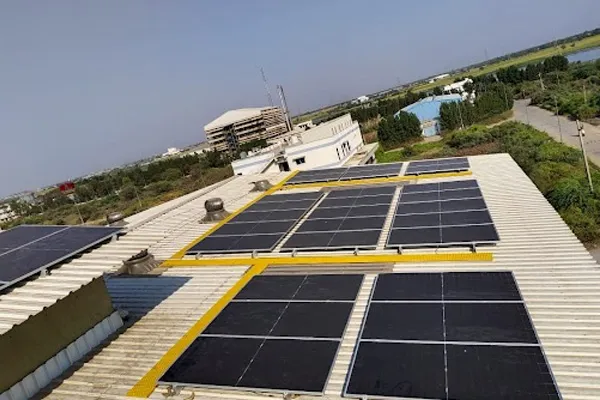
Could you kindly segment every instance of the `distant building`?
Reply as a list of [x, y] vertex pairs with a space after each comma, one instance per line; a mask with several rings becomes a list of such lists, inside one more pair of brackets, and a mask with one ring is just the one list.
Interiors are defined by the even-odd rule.
[[469, 78], [465, 78], [464, 80], [447, 85], [445, 85], [443, 89], [444, 93], [448, 94], [455, 93], [457, 92], [461, 94], [465, 92], [464, 86], [468, 83], [473, 83], [473, 80]]
[[[462, 100], [462, 96], [458, 94], [448, 94], [450, 95], [434, 96], [425, 98], [402, 109], [402, 111], [415, 114], [421, 123], [422, 133], [424, 137], [433, 136], [439, 133], [441, 129], [439, 124], [440, 108], [443, 103], [459, 102]], [[394, 115], [397, 116], [399, 112]]]
[[180, 153], [182, 151], [176, 148], [168, 148], [166, 153], [164, 153], [163, 152], [162, 157], [168, 157], [176, 155]]
[[369, 101], [369, 97], [364, 95], [362, 96], [360, 96], [352, 101], [351, 103], [354, 104], [360, 104], [365, 103]]
[[1, 204], [0, 205], [0, 223], [5, 223], [13, 220], [17, 218], [16, 214], [12, 209], [9, 203], [3, 203]]
[[285, 121], [284, 115], [279, 107], [264, 107], [262, 108], [249, 108], [233, 110], [228, 111], [213, 121], [204, 126], [207, 139], [211, 146], [218, 151], [227, 151], [232, 152], [238, 150], [240, 145], [255, 140], [274, 138], [289, 131]]
[[433, 83], [441, 79], [445, 78], [449, 76], [450, 75], [446, 73], [434, 77], [429, 80], [429, 83]]
[[350, 113], [319, 125], [307, 130], [295, 130], [277, 139], [270, 140], [271, 145], [255, 153], [244, 154], [244, 158], [231, 162], [235, 175], [241, 175], [294, 170], [305, 170], [317, 168], [332, 168], [344, 165], [364, 144], [359, 124], [351, 118]]

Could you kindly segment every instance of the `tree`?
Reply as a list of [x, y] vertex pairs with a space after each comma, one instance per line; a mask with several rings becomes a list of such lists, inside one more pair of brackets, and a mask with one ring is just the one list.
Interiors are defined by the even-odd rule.
[[204, 154], [201, 161], [202, 165], [206, 168], [218, 168], [224, 166], [226, 163], [220, 152], [216, 150], [212, 150], [205, 153]]
[[161, 176], [162, 180], [171, 182], [181, 178], [182, 174], [180, 170], [176, 168], [170, 168], [166, 170], [161, 174]]
[[433, 94], [437, 96], [442, 95], [443, 93], [443, 88], [440, 86], [436, 86], [433, 90]]
[[418, 119], [414, 114], [401, 111], [394, 117], [385, 117], [380, 123], [378, 129], [378, 138], [384, 148], [391, 148], [399, 146], [413, 140], [421, 138], [422, 133], [420, 121]]
[[125, 201], [134, 199], [136, 196], [136, 190], [133, 184], [129, 184], [124, 186], [123, 186], [120, 191], [119, 196], [122, 200], [126, 200]]
[[569, 63], [567, 58], [561, 55], [556, 55], [545, 59], [543, 63], [544, 72], [563, 71], [567, 71]]
[[452, 102], [448, 102], [446, 103], [442, 103], [440, 109], [440, 115], [439, 119], [442, 130], [446, 131], [450, 131], [455, 129], [460, 126], [460, 118], [457, 107], [456, 103]]

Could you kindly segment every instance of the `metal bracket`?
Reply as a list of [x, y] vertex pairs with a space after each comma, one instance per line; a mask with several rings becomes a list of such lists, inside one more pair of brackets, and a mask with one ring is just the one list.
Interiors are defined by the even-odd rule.
[[356, 256], [360, 255], [359, 254], [359, 249], [357, 248], [355, 248], [353, 254]]
[[471, 246], [471, 252], [473, 253], [477, 253], [477, 250], [476, 243], [471, 243], [470, 248]]
[[256, 258], [258, 257], [258, 253], [257, 250], [254, 250], [251, 255], [251, 258]]
[[397, 253], [401, 255], [402, 253], [403, 255], [403, 250], [401, 246], [400, 245], [397, 249]]
[[295, 258], [297, 254], [297, 250], [295, 249], [293, 249], [291, 255], [292, 259], [294, 256]]
[[42, 269], [40, 272], [40, 277], [50, 276], [48, 275], [50, 275], [50, 271], [49, 273], [48, 269]]

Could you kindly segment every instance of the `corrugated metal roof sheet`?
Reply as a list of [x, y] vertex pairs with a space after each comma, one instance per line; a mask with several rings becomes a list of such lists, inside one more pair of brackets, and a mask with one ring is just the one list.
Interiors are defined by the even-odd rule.
[[[495, 254], [494, 261], [466, 263], [444, 262], [422, 264], [400, 263], [393, 266], [395, 272], [417, 271], [510, 270], [514, 273], [564, 398], [568, 400], [588, 400], [600, 398], [600, 280], [600, 270], [592, 258], [533, 184], [507, 154], [470, 157], [473, 174], [479, 183], [501, 238], [500, 244], [489, 249]], [[236, 280], [245, 271], [244, 267], [171, 268], [160, 278], [110, 278], [107, 283], [116, 303], [141, 318], [133, 326], [109, 344], [49, 394], [50, 399], [78, 398], [103, 399], [123, 399], [126, 393], [186, 331]], [[303, 399], [315, 398], [335, 399], [339, 398], [374, 276], [369, 272], [359, 295], [359, 300], [353, 313], [324, 396], [297, 396]], [[196, 399], [268, 399], [274, 395], [237, 391], [193, 389]], [[160, 386], [151, 397], [159, 400], [168, 389]], [[155, 225], [155, 230], [168, 229], [169, 217]], [[182, 399], [191, 395], [192, 389], [184, 389], [176, 398]], [[185, 240], [174, 239], [168, 246], [184, 246]], [[285, 267], [277, 267], [279, 273]]]

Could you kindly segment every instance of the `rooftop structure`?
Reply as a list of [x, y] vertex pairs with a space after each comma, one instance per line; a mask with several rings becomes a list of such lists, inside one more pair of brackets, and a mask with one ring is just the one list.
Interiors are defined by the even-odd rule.
[[268, 172], [302, 170], [317, 168], [334, 168], [344, 165], [364, 144], [359, 124], [351, 118], [350, 113], [310, 128], [310, 124], [299, 128], [278, 138], [269, 140], [269, 146], [258, 151], [245, 154], [243, 158], [232, 162], [234, 174], [239, 175], [255, 174]]
[[279, 107], [264, 107], [262, 108], [249, 108], [233, 110], [228, 111], [216, 119], [204, 126], [207, 140], [213, 148], [219, 151], [234, 151], [238, 150], [240, 145], [255, 140], [274, 138], [288, 131], [283, 113]]
[[448, 103], [461, 101], [462, 99], [461, 95], [457, 94], [449, 94], [447, 95], [426, 97], [417, 102], [407, 106], [402, 109], [403, 111], [415, 114], [421, 123], [423, 135], [427, 137], [439, 134], [441, 128], [439, 122], [440, 112], [440, 108], [443, 103]]
[[[156, 383], [191, 343], [255, 274], [266, 276], [299, 274], [350, 273], [364, 275], [323, 389], [323, 395], [295, 393], [295, 399], [344, 399], [345, 386], [354, 369], [352, 365], [373, 289], [384, 272], [405, 277], [408, 273], [487, 272], [505, 272], [512, 273], [562, 398], [566, 400], [590, 400], [600, 398], [600, 355], [595, 346], [600, 338], [597, 327], [600, 317], [597, 294], [600, 289], [600, 272], [594, 260], [527, 176], [507, 154], [468, 157], [470, 174], [443, 174], [406, 177], [407, 164], [401, 168], [400, 176], [370, 181], [369, 187], [393, 184], [397, 186], [382, 232], [383, 237], [389, 232], [395, 208], [405, 184], [476, 180], [500, 238], [496, 245], [471, 253], [459, 248], [405, 249], [399, 254], [384, 247], [384, 241], [366, 253], [341, 250], [314, 252], [293, 255], [276, 248], [271, 254], [252, 257], [238, 256], [205, 255], [200, 258], [185, 256], [187, 250], [217, 224], [197, 224], [204, 213], [202, 205], [208, 198], [221, 197], [230, 211], [246, 208], [264, 193], [249, 191], [256, 176], [239, 176], [128, 218], [128, 233], [120, 240], [107, 244], [55, 269], [51, 275], [35, 280], [0, 296], [0, 325], [5, 333], [72, 291], [104, 274], [107, 288], [115, 308], [130, 314], [119, 334], [107, 337], [93, 355], [72, 366], [64, 374], [51, 378], [51, 384], [41, 392], [49, 399], [81, 398], [100, 399], [149, 398], [263, 400], [283, 397], [282, 391], [255, 388], [201, 387], [184, 384], [175, 387]], [[172, 258], [160, 275], [133, 277], [113, 276], [123, 259], [146, 246], [160, 260]], [[359, 182], [324, 182], [284, 189], [280, 185], [265, 195], [326, 192], [340, 186], [355, 186]], [[19, 384], [23, 391], [35, 388], [42, 375]], [[290, 176], [287, 172], [260, 176], [275, 183]], [[510, 391], [514, 375], [509, 374], [497, 388]], [[2, 400], [19, 398], [15, 392], [0, 394]], [[319, 328], [330, 325], [321, 321], [310, 325]], [[431, 374], [425, 376], [429, 386], [435, 385]], [[385, 372], [389, 366], [384, 364], [375, 370]]]

